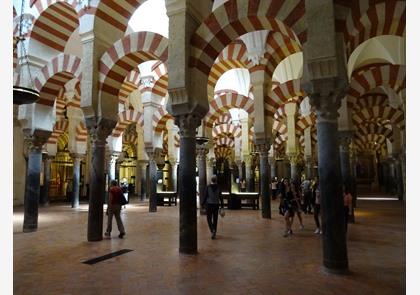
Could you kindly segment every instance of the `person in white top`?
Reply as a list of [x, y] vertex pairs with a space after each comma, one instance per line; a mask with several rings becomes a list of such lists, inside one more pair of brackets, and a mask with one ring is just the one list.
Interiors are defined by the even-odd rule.
[[272, 200], [275, 200], [277, 195], [278, 187], [278, 182], [276, 177], [273, 177], [272, 180], [271, 184], [272, 196]]

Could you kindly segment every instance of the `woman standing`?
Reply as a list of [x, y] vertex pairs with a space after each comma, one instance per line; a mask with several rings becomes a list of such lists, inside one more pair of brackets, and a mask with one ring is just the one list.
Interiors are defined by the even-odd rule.
[[212, 234], [210, 239], [215, 239], [216, 237], [218, 217], [219, 203], [223, 206], [223, 201], [222, 197], [221, 190], [217, 184], [217, 177], [213, 176], [211, 179], [211, 184], [207, 186], [205, 192], [203, 201], [201, 205], [206, 207], [207, 219], [208, 225], [210, 230]]

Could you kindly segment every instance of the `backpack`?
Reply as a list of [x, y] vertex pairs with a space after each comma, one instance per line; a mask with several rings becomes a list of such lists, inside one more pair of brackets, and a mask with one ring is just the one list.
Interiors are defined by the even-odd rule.
[[120, 193], [119, 196], [120, 202], [118, 203], [122, 206], [126, 205], [127, 204], [128, 204], [127, 200], [125, 199], [127, 198], [125, 198], [123, 193]]

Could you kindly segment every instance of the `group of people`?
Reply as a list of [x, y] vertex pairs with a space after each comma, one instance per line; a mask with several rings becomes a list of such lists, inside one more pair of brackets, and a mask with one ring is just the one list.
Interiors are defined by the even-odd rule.
[[[273, 177], [271, 185], [273, 199], [280, 198], [279, 213], [284, 216], [286, 228], [283, 236], [287, 237], [293, 234], [292, 226], [295, 214], [297, 215], [300, 224], [300, 228], [303, 229], [302, 213], [309, 214], [313, 214], [316, 227], [315, 234], [322, 234], [321, 223], [320, 225], [321, 203], [321, 198], [319, 185], [317, 180], [306, 179], [300, 183], [297, 180], [291, 181], [286, 177], [279, 182]], [[344, 204], [345, 230], [347, 233], [347, 225], [349, 220], [349, 216], [352, 212], [352, 196], [348, 187], [344, 187], [344, 194], [343, 192]]]

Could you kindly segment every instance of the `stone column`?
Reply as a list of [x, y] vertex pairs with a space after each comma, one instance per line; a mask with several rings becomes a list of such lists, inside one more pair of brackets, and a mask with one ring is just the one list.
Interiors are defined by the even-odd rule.
[[207, 172], [206, 174], [207, 176], [207, 183], [210, 183], [211, 181], [212, 176], [214, 175], [213, 170], [214, 159], [212, 158], [207, 158], [206, 168]]
[[404, 192], [403, 183], [402, 170], [400, 156], [399, 154], [394, 154], [392, 155], [394, 170], [395, 168], [395, 174], [396, 192], [398, 197], [400, 201], [403, 200]]
[[107, 136], [111, 133], [114, 126], [115, 126], [115, 122], [105, 121], [98, 125], [94, 124], [88, 126], [88, 130], [91, 142], [92, 158], [91, 160], [89, 188], [89, 201], [88, 222], [87, 237], [88, 241], [99, 241], [103, 239], [103, 208], [105, 189], [105, 149]]
[[71, 156], [73, 160], [73, 180], [72, 199], [72, 203], [71, 207], [74, 208], [78, 208], [79, 206], [79, 198], [80, 178], [80, 170], [81, 162], [83, 155], [74, 153], [75, 154], [71, 154]]
[[269, 185], [270, 185], [268, 161], [268, 152], [271, 146], [267, 143], [259, 143], [255, 145], [259, 154], [260, 166], [260, 192], [262, 204], [262, 217], [269, 219], [271, 218], [271, 201]]
[[307, 179], [312, 179], [313, 177], [313, 168], [312, 157], [308, 156], [307, 156], [305, 160], [306, 171]]
[[352, 137], [352, 131], [339, 131], [339, 145], [340, 161], [341, 175], [344, 186], [348, 187], [353, 197], [353, 204], [350, 219], [351, 222], [354, 222], [354, 208], [356, 197], [355, 192], [353, 186], [352, 174], [350, 160], [350, 145]]
[[245, 172], [247, 189], [248, 192], [253, 192], [254, 190], [254, 177], [252, 167], [252, 156], [248, 154], [249, 155], [244, 155], [245, 168]]
[[38, 224], [38, 207], [40, 195], [40, 178], [42, 158], [42, 146], [47, 140], [51, 132], [35, 130], [33, 134], [30, 134], [30, 130], [25, 130], [23, 130], [25, 137], [25, 142], [27, 149], [28, 156], [27, 167], [27, 172], [25, 185], [24, 208], [24, 213], [23, 232], [32, 232], [37, 230]]
[[115, 161], [115, 164], [112, 165], [116, 168], [115, 169], [114, 173], [115, 177], [114, 179], [118, 181], [119, 184], [120, 180], [120, 166], [122, 162], [122, 161], [117, 158]]
[[109, 181], [116, 180], [116, 163], [119, 156], [119, 154], [117, 153], [112, 153], [112, 155], [110, 155], [108, 165], [108, 177]]
[[291, 170], [291, 178], [292, 180], [296, 180], [298, 177], [298, 155], [296, 154], [289, 154], [288, 156], [290, 164]]
[[41, 191], [40, 202], [41, 206], [48, 206], [49, 202], [49, 187], [51, 171], [51, 163], [55, 156], [51, 156], [47, 154], [45, 154], [44, 164], [44, 168], [43, 181], [44, 184]]
[[345, 88], [338, 85], [336, 78], [326, 78], [313, 81], [316, 90], [310, 95], [311, 105], [315, 106], [317, 114], [318, 156], [318, 169], [321, 198], [321, 202], [323, 250], [323, 264], [329, 272], [340, 273], [347, 271], [348, 264], [343, 204], [342, 179], [341, 174], [338, 135], [338, 111], [341, 101], [345, 94]]
[[274, 157], [271, 157], [269, 158], [270, 162], [270, 177], [273, 178], [277, 176], [276, 169], [276, 161]]
[[146, 148], [146, 151], [149, 157], [148, 181], [147, 184], [148, 188], [147, 190], [149, 194], [149, 212], [157, 212], [157, 166], [156, 159], [158, 155], [156, 154], [154, 149]]
[[242, 165], [242, 161], [240, 160], [238, 160], [237, 159], [236, 164], [238, 168], [238, 176], [240, 180], [242, 180], [244, 176], [243, 177]]
[[203, 145], [198, 145], [196, 149], [197, 155], [197, 164], [199, 176], [199, 187], [200, 211], [200, 215], [204, 215], [207, 213], [206, 212], [205, 208], [202, 208], [201, 205], [204, 199], [204, 196], [207, 184], [207, 180], [206, 161], [206, 156], [208, 153], [208, 149]]
[[179, 126], [180, 146], [179, 183], [179, 195], [180, 199], [179, 206], [180, 213], [179, 248], [180, 253], [189, 254], [197, 254], [197, 215], [196, 192], [195, 170], [196, 146], [196, 130], [200, 123], [200, 118], [193, 114], [176, 116], [175, 123]]
[[142, 160], [138, 160], [137, 162], [136, 169], [136, 188], [137, 194], [140, 200], [144, 200], [145, 198], [146, 188], [145, 190], [146, 184], [145, 180], [146, 178], [146, 169], [147, 161]]

